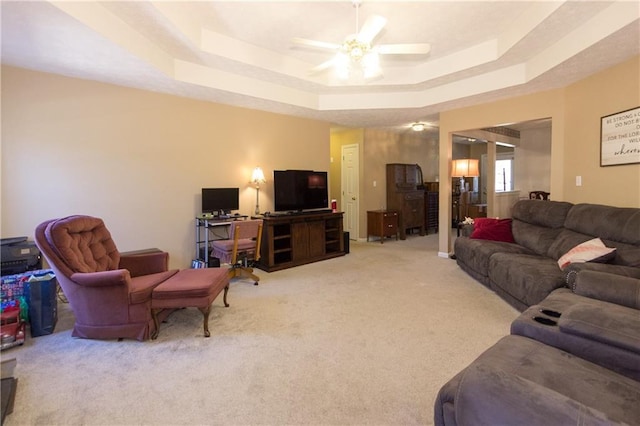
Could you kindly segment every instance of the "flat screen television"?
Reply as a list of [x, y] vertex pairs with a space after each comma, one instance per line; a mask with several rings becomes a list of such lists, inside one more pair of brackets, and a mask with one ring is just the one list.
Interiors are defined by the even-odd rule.
[[279, 212], [288, 211], [301, 211], [323, 209], [328, 208], [328, 187], [327, 172], [320, 171], [298, 170], [274, 170], [274, 210]]
[[232, 211], [239, 210], [239, 188], [202, 188], [202, 213], [215, 213], [228, 214]]

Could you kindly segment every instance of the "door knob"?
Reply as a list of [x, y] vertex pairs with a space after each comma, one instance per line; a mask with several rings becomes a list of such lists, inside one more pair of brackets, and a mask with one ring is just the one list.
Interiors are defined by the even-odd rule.
[[355, 201], [356, 199], [356, 197], [352, 197], [352, 200]]

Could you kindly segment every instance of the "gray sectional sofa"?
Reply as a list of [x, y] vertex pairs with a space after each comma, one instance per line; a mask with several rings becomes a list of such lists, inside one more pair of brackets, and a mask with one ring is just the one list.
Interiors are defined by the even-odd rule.
[[[524, 200], [517, 203], [513, 211], [512, 230], [515, 244], [463, 237], [456, 241], [455, 252], [459, 266], [523, 312], [511, 325], [510, 335], [503, 338], [443, 386], [435, 400], [434, 423], [438, 426], [466, 425], [581, 425], [640, 424], [640, 209], [628, 209], [588, 204], [572, 205], [568, 203]], [[575, 263], [561, 270], [557, 261], [567, 250], [598, 235], [608, 247], [616, 247], [615, 256], [608, 256], [605, 263]]]
[[[457, 238], [454, 245], [454, 252], [458, 265], [470, 275], [494, 291], [514, 307], [521, 311], [540, 302], [555, 289], [565, 286], [565, 272], [560, 269], [557, 262], [560, 257], [579, 244], [599, 236], [606, 246], [616, 248], [615, 256], [607, 263], [592, 263], [572, 264], [569, 268], [573, 270], [591, 269], [640, 278], [640, 209], [615, 207], [592, 204], [577, 204], [555, 201], [521, 200], [514, 205], [512, 216], [512, 232], [515, 243], [475, 239], [465, 236]], [[473, 229], [469, 227], [463, 230], [463, 235], [472, 235]]]

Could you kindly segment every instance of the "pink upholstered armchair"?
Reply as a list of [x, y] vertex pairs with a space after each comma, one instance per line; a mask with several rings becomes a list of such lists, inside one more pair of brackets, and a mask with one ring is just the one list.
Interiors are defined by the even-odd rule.
[[144, 253], [122, 257], [101, 218], [78, 215], [44, 222], [35, 229], [35, 242], [53, 270], [75, 315], [76, 321], [72, 335], [76, 337], [102, 339], [125, 338], [145, 340], [156, 330], [151, 312], [151, 299], [153, 288], [174, 275], [179, 270], [168, 270], [168, 252]]

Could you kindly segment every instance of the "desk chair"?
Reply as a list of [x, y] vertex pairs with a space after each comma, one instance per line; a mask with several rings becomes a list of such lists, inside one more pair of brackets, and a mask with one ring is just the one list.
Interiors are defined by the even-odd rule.
[[258, 285], [259, 277], [254, 274], [252, 265], [260, 259], [260, 249], [262, 234], [263, 220], [241, 220], [231, 222], [228, 240], [216, 240], [211, 243], [212, 247], [213, 256], [219, 258], [222, 263], [227, 263], [231, 265], [228, 273], [229, 279], [238, 278], [250, 278], [254, 280], [254, 285]]

